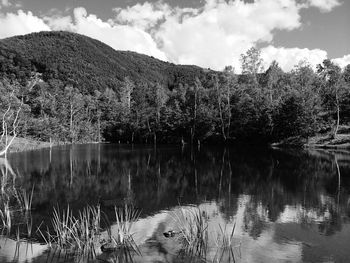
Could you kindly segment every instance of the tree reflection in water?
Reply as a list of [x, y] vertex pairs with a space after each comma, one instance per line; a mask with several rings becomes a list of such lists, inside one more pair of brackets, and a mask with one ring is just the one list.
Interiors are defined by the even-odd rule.
[[[16, 179], [16, 185], [30, 191], [35, 184], [33, 200], [33, 225], [48, 222], [53, 206], [59, 204], [62, 208], [69, 203], [72, 210], [79, 210], [87, 204], [95, 205], [99, 203], [108, 217], [112, 217], [114, 205], [132, 204], [142, 209], [142, 217], [146, 225], [139, 224], [140, 241], [148, 243], [150, 253], [161, 244], [162, 249], [157, 249], [157, 255], [162, 254], [162, 259], [170, 257], [164, 252], [164, 240], [160, 241], [157, 235], [169, 228], [168, 212], [181, 205], [197, 205], [211, 211], [210, 221], [224, 224], [236, 222], [236, 241], [241, 243], [242, 262], [247, 262], [257, 260], [271, 262], [287, 258], [292, 262], [298, 262], [304, 260], [324, 260], [334, 258], [343, 259], [350, 255], [344, 244], [349, 241], [350, 232], [349, 221], [350, 212], [349, 203], [350, 181], [350, 154], [345, 152], [289, 150], [220, 148], [204, 147], [193, 149], [189, 147], [160, 147], [109, 145], [80, 145], [53, 148], [51, 154], [47, 150], [9, 155], [9, 161], [21, 176]], [[331, 239], [338, 247], [329, 244]]]

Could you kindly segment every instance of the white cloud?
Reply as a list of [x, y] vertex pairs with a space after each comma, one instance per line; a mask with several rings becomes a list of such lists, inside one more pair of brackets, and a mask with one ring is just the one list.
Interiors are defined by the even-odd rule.
[[43, 19], [48, 26], [53, 30], [62, 30], [73, 31], [72, 17], [70, 16], [60, 16], [54, 15], [56, 16], [45, 16]]
[[182, 17], [177, 13], [167, 18], [155, 35], [156, 39], [161, 43], [161, 47], [171, 60], [177, 63], [186, 64], [195, 64], [216, 69], [222, 69], [226, 65], [234, 65], [237, 69], [239, 66], [239, 55], [258, 42], [270, 42], [273, 38], [273, 30], [290, 30], [298, 28], [301, 25], [299, 11], [301, 7], [294, 0], [257, 0], [253, 3], [247, 3], [240, 1], [207, 0], [203, 10], [197, 14], [189, 14], [188, 16]]
[[10, 5], [10, 2], [7, 0], [1, 0], [0, 3], [0, 8], [2, 6], [6, 6], [6, 7]]
[[0, 10], [3, 7], [13, 7], [13, 6], [18, 8], [22, 6], [21, 5], [20, 3], [11, 3], [15, 1], [4, 0], [0, 0]]
[[334, 8], [342, 4], [338, 1], [340, 0], [308, 0], [308, 5], [311, 6], [319, 8], [320, 10], [324, 12], [328, 12], [332, 10]]
[[159, 2], [154, 4], [148, 3], [150, 2], [145, 2], [145, 3], [132, 6], [125, 9], [119, 8], [115, 8], [114, 10], [116, 13], [116, 17], [115, 21], [120, 23], [124, 23], [144, 29], [148, 29], [154, 27], [159, 21], [163, 20], [170, 15], [171, 9], [169, 5]]
[[300, 49], [302, 48], [288, 48], [269, 46], [261, 50], [262, 54], [262, 58], [264, 59], [265, 64], [265, 68], [269, 68], [268, 67], [274, 59], [279, 63], [279, 65], [283, 70], [287, 72], [293, 69], [295, 65], [299, 62], [305, 60], [311, 64], [315, 69], [317, 64], [321, 64], [323, 60], [327, 58], [327, 52], [323, 50], [317, 49], [313, 49], [311, 50], [306, 48]]
[[32, 14], [32, 12], [25, 12], [20, 10], [16, 13], [8, 13], [5, 15], [0, 15], [0, 39], [16, 35], [21, 35], [30, 33], [34, 32], [45, 31], [50, 30], [49, 26], [45, 24], [43, 20]]
[[78, 33], [86, 35], [100, 40], [117, 50], [130, 50], [149, 55], [165, 60], [167, 59], [164, 53], [158, 49], [156, 42], [153, 39], [150, 34], [138, 28], [126, 25], [115, 25], [110, 21], [103, 21], [93, 14], [88, 15], [84, 8], [76, 8], [74, 11], [74, 23], [67, 24], [68, 28]]
[[345, 68], [346, 66], [350, 64], [350, 54], [346, 55], [341, 58], [337, 58], [332, 60], [334, 63], [338, 64], [341, 68]]

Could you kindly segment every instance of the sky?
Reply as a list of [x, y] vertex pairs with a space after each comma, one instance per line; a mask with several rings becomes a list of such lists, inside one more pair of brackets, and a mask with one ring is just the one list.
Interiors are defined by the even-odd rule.
[[54, 30], [64, 30], [79, 33], [99, 40], [118, 50], [130, 50], [149, 55], [165, 61], [181, 64], [192, 64], [221, 71], [226, 66], [234, 66], [236, 73], [240, 72], [240, 55], [252, 47], [259, 48], [266, 67], [275, 59], [284, 71], [290, 71], [301, 61], [307, 60], [313, 67], [328, 58], [343, 67], [350, 63], [350, 0], [160, 0], [23, 0], [0, 0], [0, 39], [34, 32]]

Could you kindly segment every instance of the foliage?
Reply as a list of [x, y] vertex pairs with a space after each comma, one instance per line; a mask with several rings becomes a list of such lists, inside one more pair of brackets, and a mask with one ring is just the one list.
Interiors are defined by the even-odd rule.
[[258, 49], [252, 48], [241, 56], [243, 74], [237, 75], [230, 66], [221, 72], [205, 70], [195, 66], [176, 65], [158, 60], [154, 58], [128, 51], [116, 51], [99, 41], [73, 33], [63, 32], [42, 32], [0, 40], [0, 114], [6, 110], [7, 97], [13, 92], [13, 104], [17, 105], [22, 99], [24, 104], [19, 118], [18, 135], [44, 141], [55, 141], [76, 143], [107, 140], [117, 142], [170, 143], [210, 141], [221, 142], [243, 141], [255, 143], [266, 143], [273, 142], [293, 136], [310, 136], [333, 125], [346, 124], [350, 121], [350, 66], [346, 67], [343, 71], [328, 59], [318, 66], [318, 73], [314, 72], [311, 66], [305, 61], [300, 62], [292, 72], [286, 73], [274, 61], [265, 72], [262, 67], [263, 62]]

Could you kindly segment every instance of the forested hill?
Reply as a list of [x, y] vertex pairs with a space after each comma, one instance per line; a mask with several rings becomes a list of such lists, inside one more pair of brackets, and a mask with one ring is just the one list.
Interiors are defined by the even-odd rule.
[[[285, 73], [275, 61], [266, 70], [262, 68], [263, 62], [259, 50], [252, 48], [241, 56], [242, 75], [236, 75], [230, 66], [219, 72], [192, 66], [176, 65], [132, 52], [118, 51], [96, 40], [77, 34], [65, 32], [42, 32], [0, 40], [0, 117], [6, 125], [0, 125], [0, 132], [4, 135], [3, 129], [14, 127], [18, 135], [44, 141], [88, 142], [105, 140], [109, 141], [155, 143], [241, 142], [256, 143], [267, 143], [285, 141], [298, 144], [315, 135], [326, 134], [330, 138], [349, 141], [348, 131], [350, 127], [350, 64], [343, 69], [327, 59], [317, 66], [317, 72], [313, 69], [315, 65], [296, 61], [294, 70]], [[18, 125], [12, 125], [18, 112]]]
[[105, 44], [99, 41], [79, 34], [66, 32], [40, 32], [21, 36], [17, 36], [0, 40], [0, 60], [1, 64], [0, 77], [4, 76], [24, 82], [35, 72], [42, 73], [42, 77], [47, 83], [51, 80], [58, 80], [64, 83], [70, 82], [80, 90], [86, 92], [91, 92], [95, 90], [103, 91], [107, 88], [115, 89], [124, 81], [125, 77], [129, 77], [134, 83], [159, 83], [171, 89], [179, 83], [193, 83], [195, 76], [205, 82], [207, 70], [195, 66], [187, 66], [177, 65], [159, 60], [148, 56], [128, 51], [117, 51]]

